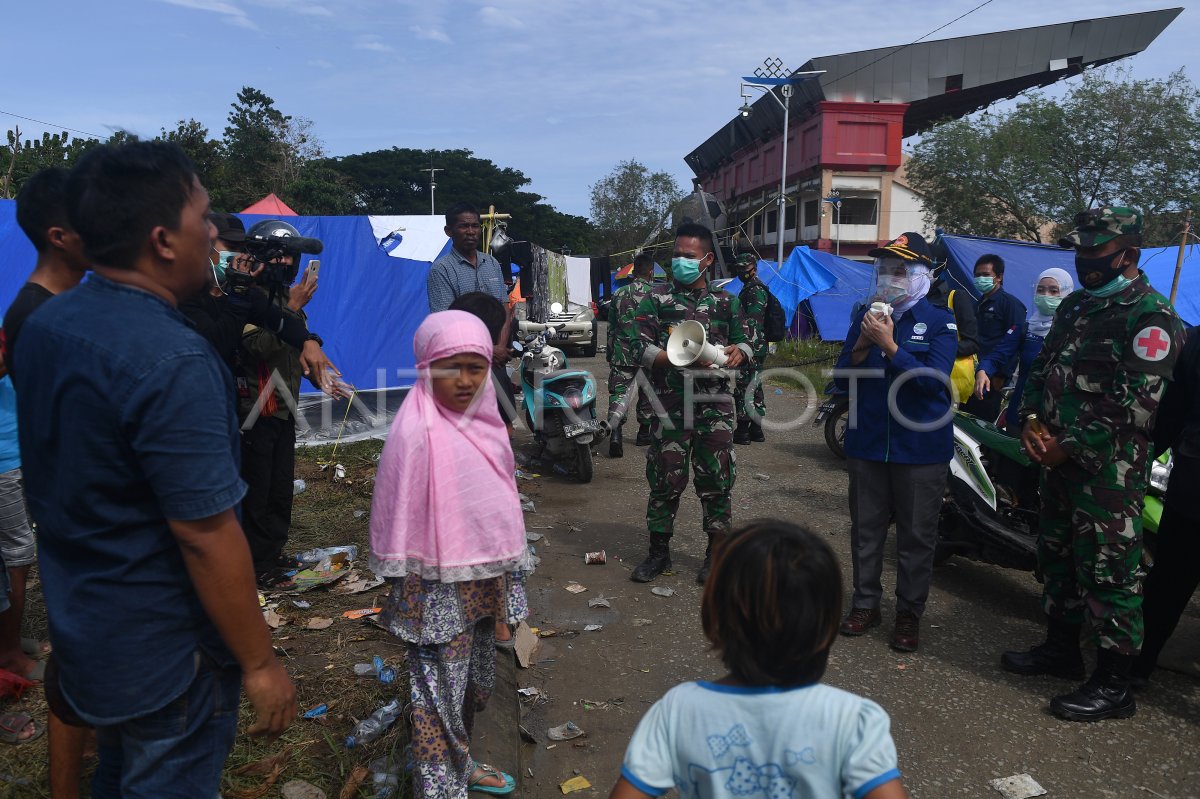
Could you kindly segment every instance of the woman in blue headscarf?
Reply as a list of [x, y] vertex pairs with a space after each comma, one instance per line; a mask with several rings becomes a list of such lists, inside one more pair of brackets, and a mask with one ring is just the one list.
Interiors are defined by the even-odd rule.
[[1065, 297], [1074, 291], [1073, 279], [1067, 271], [1059, 268], [1050, 268], [1041, 273], [1035, 286], [1033, 308], [1027, 319], [1027, 331], [1022, 342], [1018, 342], [1016, 331], [1010, 331], [988, 355], [980, 360], [976, 375], [975, 396], [980, 398], [991, 389], [990, 376], [996, 374], [1000, 367], [1007, 363], [1020, 346], [1019, 373], [1015, 388], [1007, 410], [998, 422], [1009, 430], [1019, 433], [1020, 427], [1018, 416], [1020, 401], [1032, 362], [1040, 352], [1058, 306]]

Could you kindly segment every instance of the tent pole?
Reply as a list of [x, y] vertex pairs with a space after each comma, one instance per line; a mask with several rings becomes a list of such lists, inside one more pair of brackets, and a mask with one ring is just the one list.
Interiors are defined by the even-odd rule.
[[1190, 231], [1191, 208], [1185, 211], [1184, 220], [1184, 224], [1179, 247], [1176, 266], [1169, 299], [1172, 305], [1175, 303], [1187, 241]]

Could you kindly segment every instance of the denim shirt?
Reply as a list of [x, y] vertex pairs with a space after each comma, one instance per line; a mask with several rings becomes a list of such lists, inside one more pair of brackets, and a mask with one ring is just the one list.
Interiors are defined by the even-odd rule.
[[453, 301], [464, 294], [479, 291], [489, 294], [502, 303], [507, 303], [508, 289], [505, 279], [505, 273], [498, 261], [489, 254], [477, 251], [477, 266], [472, 264], [456, 250], [452, 248], [444, 255], [435, 261], [427, 279], [427, 293], [430, 313], [447, 310]]
[[84, 720], [96, 725], [113, 724], [158, 710], [183, 693], [194, 677], [197, 649], [223, 664], [233, 661], [201, 605], [167, 520], [203, 519], [236, 507], [246, 488], [239, 475], [237, 420], [231, 379], [212, 346], [192, 330], [185, 317], [161, 298], [93, 274], [82, 286], [51, 299], [25, 322], [16, 350], [23, 367], [15, 376], [28, 509], [39, 525], [39, 565], [63, 694]]

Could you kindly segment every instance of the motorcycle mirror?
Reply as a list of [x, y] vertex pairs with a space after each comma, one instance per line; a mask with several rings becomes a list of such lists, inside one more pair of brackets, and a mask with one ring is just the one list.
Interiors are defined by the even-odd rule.
[[513, 341], [510, 346], [512, 350], [518, 353], [522, 353], [525, 349], [524, 344], [520, 341]]
[[550, 309], [551, 313], [556, 314], [560, 314], [564, 311], [564, 306], [560, 302], [555, 302], [551, 304]]

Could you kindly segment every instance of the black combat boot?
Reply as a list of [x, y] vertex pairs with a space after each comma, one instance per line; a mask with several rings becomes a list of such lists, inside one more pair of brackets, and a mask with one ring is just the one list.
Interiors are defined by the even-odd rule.
[[751, 444], [750, 423], [748, 419], [740, 419], [738, 423], [733, 435], [733, 443], [739, 445]]
[[618, 424], [611, 426], [610, 431], [609, 458], [623, 458], [623, 445], [622, 426]]
[[750, 424], [750, 441], [758, 443], [765, 442], [765, 436], [761, 424], [752, 421]]
[[1050, 619], [1048, 624], [1046, 641], [1026, 651], [1005, 651], [1001, 657], [1002, 668], [1013, 673], [1030, 676], [1047, 674], [1065, 679], [1079, 680], [1084, 677], [1085, 671], [1079, 643], [1080, 625], [1067, 623]]
[[721, 532], [708, 533], [708, 544], [706, 547], [704, 559], [696, 578], [697, 584], [704, 585], [710, 572], [712, 551], [715, 547], [724, 537], [727, 533]]
[[652, 443], [652, 436], [650, 426], [646, 424], [641, 424], [639, 427], [635, 443], [637, 447], [647, 446]]
[[631, 581], [644, 583], [649, 581], [671, 568], [671, 562], [669, 548], [666, 543], [651, 543], [648, 555], [644, 561], [635, 568], [631, 574]]
[[1101, 648], [1098, 653], [1097, 668], [1083, 685], [1072, 693], [1052, 698], [1049, 707], [1054, 715], [1065, 720], [1089, 722], [1112, 718], [1129, 718], [1136, 714], [1136, 703], [1130, 680], [1130, 670], [1135, 656], [1121, 654]]

